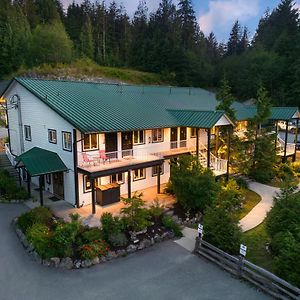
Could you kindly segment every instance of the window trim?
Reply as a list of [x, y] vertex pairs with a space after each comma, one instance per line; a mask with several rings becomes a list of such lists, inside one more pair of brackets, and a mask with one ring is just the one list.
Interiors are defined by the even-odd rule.
[[160, 165], [154, 166], [152, 168], [152, 177], [157, 177], [158, 176], [158, 172], [157, 174], [153, 174], [155, 173], [153, 172], [155, 167], [159, 167], [160, 166], [161, 167], [161, 171], [160, 176], [164, 174], [164, 164]]
[[[190, 130], [190, 138], [196, 138], [197, 136], [197, 131], [198, 129], [194, 127], [191, 127]], [[192, 130], [195, 130], [195, 135], [192, 135]]]
[[[66, 131], [62, 131], [62, 149], [65, 151], [72, 152], [72, 136], [71, 132]], [[65, 133], [70, 134], [70, 140], [71, 148], [69, 149], [65, 148], [64, 145], [64, 135]]]
[[[53, 144], [57, 144], [57, 130], [53, 129], [48, 129], [48, 142]], [[50, 138], [50, 132], [55, 132], [56, 138], [56, 140], [55, 141], [51, 141]]]
[[[133, 145], [144, 145], [145, 143], [145, 130], [134, 130], [133, 133]], [[139, 142], [137, 143], [134, 142], [134, 135], [136, 131], [138, 134], [138, 138]], [[140, 140], [140, 132], [143, 132], [143, 140], [141, 143]]]
[[[152, 129], [151, 135], [152, 143], [159, 143], [164, 142], [164, 128], [154, 128], [156, 129]], [[160, 140], [156, 141], [155, 142], [153, 137], [154, 135], [154, 131], [157, 130], [161, 130], [162, 132], [161, 137], [163, 138]]]
[[[86, 183], [89, 181], [87, 175], [84, 175], [83, 173], [83, 193], [85, 194], [90, 193], [92, 192], [92, 188], [91, 187], [89, 191], [89, 188], [87, 191], [86, 187]], [[91, 182], [90, 183], [91, 185]]]
[[125, 183], [124, 172], [120, 172], [122, 173], [118, 173], [108, 176], [110, 177], [110, 184], [114, 183], [112, 181], [112, 176], [116, 175], [117, 176], [120, 174], [121, 174], [122, 178], [122, 180], [121, 181], [117, 181], [115, 182], [121, 185]]
[[[99, 140], [99, 135], [96, 133], [90, 133], [88, 134], [83, 134], [82, 137], [82, 152], [86, 152], [95, 151], [99, 150], [100, 145]], [[84, 136], [87, 135], [89, 136], [89, 141], [91, 146], [91, 135], [94, 134], [96, 135], [97, 144], [97, 148], [94, 148], [84, 149]]]
[[[24, 125], [24, 139], [27, 141], [32, 141], [31, 126], [29, 125]], [[29, 129], [29, 137], [27, 137], [27, 129]]]
[[[132, 175], [133, 179], [133, 182], [143, 180], [147, 179], [146, 178], [146, 168], [141, 168], [133, 170], [133, 177]], [[140, 177], [135, 179], [135, 171], [137, 171], [138, 170], [144, 170], [144, 177]]]

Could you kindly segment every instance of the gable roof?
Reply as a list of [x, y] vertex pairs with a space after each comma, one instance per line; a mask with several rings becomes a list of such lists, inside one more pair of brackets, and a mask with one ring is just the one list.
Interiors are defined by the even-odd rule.
[[[198, 88], [186, 88], [159, 86], [143, 86], [108, 84], [99, 83], [35, 79], [27, 78], [16, 78], [14, 79], [83, 133], [124, 131], [181, 126], [211, 128], [224, 116], [228, 119], [222, 111], [217, 111], [218, 102], [214, 93]], [[252, 106], [246, 106], [238, 102], [234, 102], [233, 107], [236, 112], [237, 120], [247, 120], [255, 115], [256, 108]], [[276, 111], [276, 117], [280, 116], [279, 111]]]
[[16, 167], [21, 166], [25, 166], [27, 170], [32, 177], [41, 175], [67, 171], [68, 169], [60, 158], [57, 153], [52, 152], [38, 147], [35, 147], [23, 153], [16, 158], [17, 162]]

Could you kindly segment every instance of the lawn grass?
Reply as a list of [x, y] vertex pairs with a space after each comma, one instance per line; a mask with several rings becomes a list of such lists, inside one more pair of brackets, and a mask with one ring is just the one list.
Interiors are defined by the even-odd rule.
[[164, 77], [160, 74], [145, 72], [124, 68], [110, 67], [99, 65], [91, 60], [87, 59], [78, 59], [68, 64], [53, 64], [55, 65], [46, 64], [30, 69], [21, 69], [16, 73], [11, 75], [9, 79], [15, 76], [25, 76], [28, 74], [44, 77], [65, 79], [66, 78], [72, 78], [80, 80], [85, 80], [91, 78], [106, 78], [115, 81], [134, 84], [157, 85], [170, 85], [171, 83]]
[[247, 215], [261, 200], [261, 199], [260, 195], [259, 195], [253, 191], [246, 189], [245, 192], [245, 199], [242, 210], [241, 211], [239, 217], [241, 219]]
[[264, 222], [253, 229], [244, 233], [242, 237], [242, 243], [247, 246], [247, 254], [246, 259], [255, 264], [272, 272], [273, 272], [272, 261], [272, 255], [267, 252], [266, 247], [270, 240], [266, 231], [265, 222]]

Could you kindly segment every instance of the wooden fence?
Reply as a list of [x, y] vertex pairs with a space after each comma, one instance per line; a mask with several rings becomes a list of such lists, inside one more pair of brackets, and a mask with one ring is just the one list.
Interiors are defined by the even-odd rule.
[[231, 255], [198, 238], [197, 238], [194, 252], [200, 255], [213, 262], [233, 275], [250, 282], [256, 286], [273, 297], [277, 299], [281, 299], [286, 300], [295, 299], [300, 300], [300, 289], [292, 285], [280, 278], [276, 276], [272, 273], [248, 261], [242, 257], [239, 258]]

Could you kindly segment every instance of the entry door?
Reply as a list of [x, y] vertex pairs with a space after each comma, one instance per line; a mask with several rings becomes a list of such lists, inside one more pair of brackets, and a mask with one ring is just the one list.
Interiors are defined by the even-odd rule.
[[186, 147], [187, 145], [186, 141], [187, 137], [187, 128], [185, 127], [180, 127], [180, 147]]
[[61, 173], [54, 173], [53, 176], [53, 194], [58, 197], [64, 199], [64, 179], [63, 172], [59, 172]]
[[127, 156], [132, 156], [133, 140], [133, 132], [131, 131], [129, 132], [122, 132], [122, 157]]
[[172, 146], [169, 148], [174, 149], [178, 147], [178, 129], [177, 127], [173, 127], [172, 129], [171, 127], [171, 134], [170, 138], [171, 144], [170, 146]]
[[105, 154], [111, 159], [116, 158], [118, 158], [117, 155], [118, 148], [117, 145], [117, 133], [106, 133], [105, 136], [105, 152], [109, 154]]

